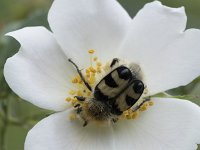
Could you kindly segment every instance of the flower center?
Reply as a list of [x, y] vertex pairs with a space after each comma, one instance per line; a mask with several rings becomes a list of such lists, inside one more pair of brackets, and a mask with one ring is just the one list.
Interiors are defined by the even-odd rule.
[[[74, 109], [74, 112], [70, 116], [70, 120], [81, 119], [84, 121], [84, 126], [88, 124], [88, 122], [92, 121], [99, 122], [112, 121], [114, 123], [120, 119], [126, 119], [130, 120], [138, 117], [140, 113], [148, 109], [154, 102], [144, 96], [147, 94], [147, 87], [143, 86], [143, 82], [138, 79], [137, 75], [138, 71], [135, 71], [138, 69], [138, 65], [131, 69], [131, 67], [120, 67], [123, 66], [119, 63], [119, 59], [114, 59], [110, 62], [102, 63], [95, 55], [95, 50], [89, 50], [88, 52], [90, 56], [90, 64], [88, 67], [81, 71], [76, 67], [78, 73], [71, 81], [74, 85], [75, 88], [70, 90], [69, 93], [70, 96], [66, 98], [66, 101], [69, 102]], [[127, 80], [131, 71], [131, 76], [135, 75], [134, 76], [134, 80]], [[110, 95], [114, 95], [113, 97], [109, 98]], [[73, 65], [76, 65], [75, 63], [71, 61]], [[132, 97], [127, 95], [132, 94]], [[92, 90], [87, 87], [90, 86]], [[116, 77], [115, 74], [119, 74]], [[88, 86], [85, 86], [87, 82]]]

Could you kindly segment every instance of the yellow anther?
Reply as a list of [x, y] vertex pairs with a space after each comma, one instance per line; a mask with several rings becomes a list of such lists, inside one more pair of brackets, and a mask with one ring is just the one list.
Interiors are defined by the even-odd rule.
[[146, 101], [143, 105], [143, 106], [148, 107], [149, 106], [147, 102]]
[[72, 95], [76, 94], [76, 91], [72, 90], [71, 91], [70, 89], [69, 94]]
[[153, 106], [154, 104], [154, 102], [152, 101], [150, 101], [148, 102], [149, 106]]
[[89, 91], [87, 92], [87, 96], [91, 96], [92, 93]]
[[92, 49], [87, 52], [90, 54], [94, 54], [95, 52], [96, 51]]
[[89, 84], [94, 84], [95, 82], [95, 77], [93, 75], [89, 80]]
[[92, 73], [92, 75], [91, 73], [92, 77], [95, 77], [96, 73]]
[[96, 71], [97, 69], [97, 73], [101, 73], [102, 71], [101, 67], [97, 67]]
[[92, 67], [88, 68], [90, 69], [90, 72], [95, 73], [96, 73], [96, 70]]
[[124, 111], [123, 113], [125, 116], [129, 114], [129, 112], [128, 111]]
[[101, 62], [97, 62], [96, 65], [98, 66], [102, 66], [102, 63]]
[[70, 120], [74, 120], [78, 118], [77, 117], [76, 114], [70, 114], [69, 118]]
[[128, 113], [131, 113], [134, 112], [130, 109], [128, 109]]
[[97, 70], [101, 70], [103, 68], [101, 66], [97, 66], [96, 69]]
[[76, 78], [77, 82], [78, 83], [82, 83], [82, 80], [78, 74], [75, 78]]
[[77, 91], [77, 96], [83, 96], [83, 92], [80, 90]]
[[78, 83], [79, 82], [78, 78], [74, 78], [72, 81], [72, 83]]
[[78, 79], [78, 83], [80, 84], [84, 82], [80, 79]]
[[72, 99], [71, 103], [73, 107], [77, 102], [77, 100], [76, 99]]
[[72, 102], [77, 102], [78, 101], [76, 97], [74, 97], [73, 99], [72, 97]]
[[86, 74], [86, 78], [90, 78], [90, 74]]
[[129, 115], [126, 115], [126, 119], [131, 119], [133, 118]]
[[141, 106], [139, 110], [142, 111], [148, 110], [146, 109], [148, 108], [144, 105], [142, 106]]
[[71, 97], [67, 97], [66, 100], [68, 102], [70, 102], [72, 100]]
[[98, 57], [94, 57], [94, 59], [92, 60], [97, 61], [98, 59]]
[[86, 74], [89, 74], [90, 73], [90, 69], [88, 69], [90, 68], [86, 69]]
[[138, 116], [138, 113], [136, 112], [132, 112], [131, 114], [131, 118], [134, 119]]

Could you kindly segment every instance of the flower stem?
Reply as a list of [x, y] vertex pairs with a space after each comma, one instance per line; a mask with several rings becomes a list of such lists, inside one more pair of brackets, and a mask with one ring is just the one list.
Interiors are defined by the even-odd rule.
[[7, 100], [3, 100], [2, 105], [3, 114], [4, 114], [2, 117], [2, 126], [0, 134], [0, 149], [2, 150], [6, 150], [5, 138], [7, 130], [8, 121], [7, 117], [8, 119], [8, 108], [7, 104], [8, 104]]

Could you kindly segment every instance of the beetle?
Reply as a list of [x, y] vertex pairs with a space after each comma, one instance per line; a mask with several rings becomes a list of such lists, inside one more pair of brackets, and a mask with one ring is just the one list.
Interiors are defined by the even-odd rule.
[[[74, 96], [78, 101], [82, 101], [85, 105], [83, 106], [80, 104], [75, 105], [74, 107], [77, 108], [77, 113], [84, 121], [83, 126], [86, 126], [90, 120], [95, 120], [100, 121], [111, 120], [115, 123], [117, 121], [119, 116], [125, 111], [131, 108], [139, 100], [143, 93], [145, 88], [142, 78], [141, 68], [136, 64], [132, 63], [128, 64], [123, 62], [120, 58], [114, 58], [111, 62], [109, 67], [109, 71], [98, 81], [93, 89], [88, 82], [87, 82], [78, 66], [71, 59], [67, 59], [76, 69], [81, 79], [88, 90], [92, 92], [92, 96], [91, 98], [79, 96]], [[139, 107], [136, 108], [139, 109]]]

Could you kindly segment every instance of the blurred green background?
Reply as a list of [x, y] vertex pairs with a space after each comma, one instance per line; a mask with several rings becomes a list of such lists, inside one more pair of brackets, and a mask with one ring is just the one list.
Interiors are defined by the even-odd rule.
[[[11, 91], [5, 81], [3, 75], [3, 67], [5, 62], [7, 58], [11, 56], [17, 52], [19, 48], [19, 44], [14, 40], [10, 38], [3, 36], [6, 32], [14, 30], [19, 29], [26, 26], [44, 26], [48, 28], [47, 15], [49, 7], [51, 6], [52, 0], [0, 0], [0, 150], [23, 150], [23, 146], [26, 135], [29, 129], [35, 125], [38, 121], [47, 116], [52, 112], [45, 110], [39, 108], [29, 103], [22, 100]], [[177, 7], [181, 6], [185, 6], [188, 18], [188, 23], [187, 28], [200, 28], [200, 0], [162, 0], [163, 3], [169, 6]], [[191, 83], [184, 87], [181, 87], [167, 91], [170, 94], [174, 97], [188, 99], [200, 105], [200, 78], [197, 78]], [[144, 4], [152, 0], [118, 0], [125, 8], [129, 13], [132, 17], [136, 14], [138, 10], [142, 8]], [[170, 96], [165, 94], [161, 93], [160, 96]]]

